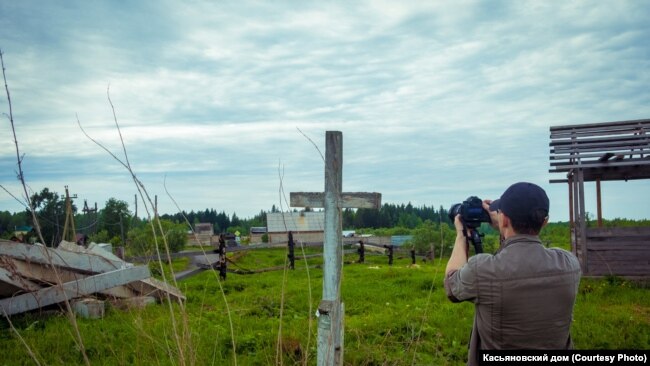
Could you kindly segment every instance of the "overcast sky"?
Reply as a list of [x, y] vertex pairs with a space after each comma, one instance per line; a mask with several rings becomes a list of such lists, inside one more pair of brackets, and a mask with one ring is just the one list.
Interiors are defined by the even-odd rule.
[[[280, 194], [281, 181], [285, 191], [323, 191], [323, 161], [314, 144], [325, 154], [325, 131], [343, 131], [343, 190], [381, 192], [384, 202], [447, 207], [468, 197], [497, 198], [512, 182], [531, 181], [546, 189], [551, 200], [551, 221], [568, 220], [568, 190], [566, 184], [548, 184], [564, 175], [549, 173], [549, 126], [650, 118], [650, 2], [644, 1], [382, 1], [331, 2], [281, 1], [0, 1], [0, 42], [27, 182], [34, 192], [46, 187], [62, 194], [66, 184], [81, 207], [85, 199], [101, 208], [111, 196], [129, 202], [132, 209], [136, 188], [125, 169], [81, 132], [76, 116], [88, 134], [123, 159], [123, 155], [107, 95], [108, 87], [133, 169], [165, 214], [177, 212], [170, 196], [186, 211], [210, 208], [247, 218], [273, 206], [287, 208]], [[650, 218], [650, 181], [603, 182], [604, 217]], [[0, 183], [17, 197], [21, 193], [16, 176], [16, 153], [6, 115], [0, 129]], [[22, 208], [8, 193], [0, 191], [0, 210], [18, 211]], [[595, 184], [587, 184], [587, 212], [596, 213]], [[0, 113], [9, 113], [4, 89], [0, 99]]]

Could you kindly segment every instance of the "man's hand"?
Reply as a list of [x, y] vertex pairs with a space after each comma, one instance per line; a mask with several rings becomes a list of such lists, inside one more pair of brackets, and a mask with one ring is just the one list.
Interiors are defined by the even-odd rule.
[[459, 214], [455, 216], [454, 223], [456, 230], [457, 236], [468, 237], [470, 237], [473, 229], [465, 227], [462, 221], [461, 216], [460, 214]]
[[491, 226], [498, 231], [499, 230], [498, 223], [498, 213], [495, 211], [490, 211], [489, 207], [492, 202], [492, 200], [486, 200], [488, 199], [484, 200], [482, 204], [485, 211], [487, 211], [490, 217], [491, 221]]
[[[469, 250], [467, 240], [463, 232], [463, 224], [460, 218], [460, 215], [457, 215], [454, 220], [454, 224], [456, 228], [457, 233], [453, 250], [447, 265], [445, 272], [446, 275], [448, 275], [452, 272], [457, 270], [467, 263]], [[469, 228], [467, 233], [469, 236]]]
[[459, 214], [455, 216], [454, 223], [456, 230], [457, 234], [463, 234], [464, 226], [461, 219], [461, 215]]

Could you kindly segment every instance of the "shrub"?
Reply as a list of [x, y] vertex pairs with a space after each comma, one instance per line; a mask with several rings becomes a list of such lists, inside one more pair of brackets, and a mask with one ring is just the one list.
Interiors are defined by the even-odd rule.
[[170, 252], [177, 252], [183, 250], [187, 242], [186, 227], [182, 224], [178, 224], [168, 220], [159, 220], [163, 230], [161, 234], [158, 224], [154, 222], [155, 234], [156, 236], [154, 241], [154, 233], [150, 224], [142, 227], [131, 230], [128, 235], [129, 239], [129, 247], [132, 255], [144, 255], [152, 253], [155, 248], [154, 246], [157, 241], [160, 250], [164, 250], [164, 239], [167, 242]]

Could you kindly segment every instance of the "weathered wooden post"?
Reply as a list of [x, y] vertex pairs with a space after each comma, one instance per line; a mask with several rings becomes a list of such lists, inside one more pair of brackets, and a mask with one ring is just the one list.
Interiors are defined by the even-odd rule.
[[340, 289], [342, 262], [342, 208], [372, 208], [379, 209], [381, 205], [381, 193], [342, 193], [342, 164], [343, 160], [342, 135], [341, 131], [326, 131], [325, 193], [297, 192], [290, 193], [290, 202], [292, 207], [323, 207], [325, 212], [324, 228], [323, 271], [323, 296], [318, 308], [319, 319], [318, 332], [318, 346], [317, 365], [343, 365], [343, 327], [344, 307], [341, 301]]

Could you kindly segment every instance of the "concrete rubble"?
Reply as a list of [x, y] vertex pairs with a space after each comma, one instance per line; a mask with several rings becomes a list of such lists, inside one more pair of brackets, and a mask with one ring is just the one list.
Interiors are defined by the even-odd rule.
[[42, 308], [67, 301], [75, 304], [82, 303], [85, 310], [90, 302], [84, 300], [90, 298], [100, 300], [117, 300], [124, 299], [128, 302], [150, 303], [138, 299], [150, 297], [158, 300], [185, 301], [185, 296], [175, 287], [151, 277], [148, 266], [136, 266], [123, 260], [93, 243], [86, 248], [69, 242], [62, 242], [56, 249], [37, 244], [27, 244], [4, 240], [0, 240], [0, 315], [9, 316]]

